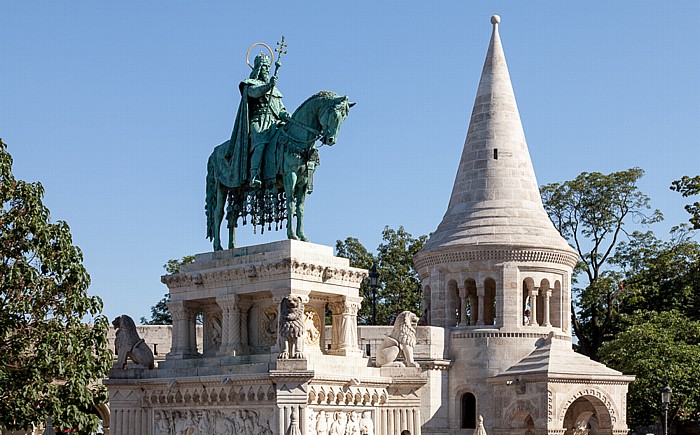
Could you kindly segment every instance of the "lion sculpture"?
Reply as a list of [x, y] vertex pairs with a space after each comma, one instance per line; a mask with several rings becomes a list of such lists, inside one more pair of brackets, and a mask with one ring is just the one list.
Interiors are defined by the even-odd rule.
[[281, 359], [304, 359], [303, 350], [305, 331], [305, 319], [304, 306], [301, 298], [294, 296], [287, 296], [282, 299], [281, 306], [281, 313], [279, 319], [278, 335], [282, 351], [277, 358]]
[[[414, 361], [413, 353], [416, 342], [416, 330], [419, 319], [415, 314], [409, 311], [403, 311], [396, 318], [392, 332], [387, 336], [385, 336], [377, 351], [376, 362], [376, 367], [419, 367], [419, 364]], [[403, 354], [404, 363], [396, 361], [400, 354]]]
[[118, 357], [116, 367], [123, 369], [127, 366], [127, 358], [131, 358], [133, 362], [148, 368], [149, 370], [154, 368], [154, 356], [149, 346], [139, 336], [136, 330], [135, 324], [132, 318], [126, 315], [122, 315], [117, 317], [113, 320], [112, 324], [116, 329], [115, 348], [115, 352]]

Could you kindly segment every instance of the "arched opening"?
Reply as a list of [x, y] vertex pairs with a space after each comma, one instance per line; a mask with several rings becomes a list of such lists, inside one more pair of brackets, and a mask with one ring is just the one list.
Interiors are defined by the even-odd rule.
[[94, 405], [95, 410], [97, 414], [101, 421], [101, 430], [104, 435], [110, 435], [110, 412], [108, 404], [100, 404], [98, 405]]
[[550, 302], [551, 310], [551, 322], [554, 327], [562, 328], [562, 326], [566, 320], [566, 317], [563, 308], [563, 302], [561, 288], [561, 283], [557, 280], [554, 285]]
[[565, 431], [565, 435], [612, 435], [612, 423], [610, 413], [607, 407], [599, 398], [592, 396], [582, 396], [573, 401], [566, 411], [563, 424]]
[[431, 291], [430, 286], [427, 285], [423, 287], [422, 298], [422, 315], [420, 323], [427, 326], [431, 325]]
[[522, 305], [523, 325], [527, 326], [531, 324], [534, 324], [534, 320], [531, 315], [532, 309], [534, 304], [530, 297], [530, 293], [534, 290], [534, 280], [531, 278], [527, 278], [523, 280], [522, 289]]
[[478, 318], [478, 302], [476, 282], [474, 279], [467, 279], [465, 282], [467, 305], [465, 312], [465, 315], [468, 315], [469, 322], [467, 323], [470, 325], [476, 325]]
[[474, 394], [468, 392], [461, 395], [461, 423], [460, 427], [468, 429], [476, 429], [477, 420], [476, 401]]
[[491, 278], [487, 278], [484, 282], [484, 325], [491, 325], [495, 324], [495, 304], [496, 288], [496, 284], [495, 280]]
[[510, 429], [518, 429], [517, 433], [520, 433], [534, 435], [535, 427], [535, 422], [529, 410], [521, 409], [513, 415], [509, 423]]
[[447, 284], [447, 300], [446, 321], [445, 326], [455, 326], [459, 324], [460, 320], [460, 301], [459, 292], [457, 284], [454, 280], [450, 280]]

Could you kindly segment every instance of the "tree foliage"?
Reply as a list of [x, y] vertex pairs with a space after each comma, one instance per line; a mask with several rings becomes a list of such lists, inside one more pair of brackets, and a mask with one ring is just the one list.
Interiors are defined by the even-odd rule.
[[[700, 194], [700, 175], [694, 177], [684, 176], [679, 180], [673, 181], [671, 189], [680, 193], [685, 197], [687, 197]], [[691, 218], [689, 220], [693, 226], [694, 229], [700, 229], [700, 202], [697, 201], [692, 204], [689, 204], [685, 206], [686, 211], [691, 214]]]
[[[395, 230], [385, 227], [382, 233], [382, 243], [378, 246], [376, 255], [371, 253], [355, 238], [349, 237], [342, 241], [338, 240], [336, 244], [336, 255], [350, 259], [351, 266], [369, 269], [376, 263], [379, 276], [380, 285], [377, 291], [376, 309], [377, 313], [377, 324], [388, 325], [395, 315], [405, 310], [421, 314], [421, 289], [419, 277], [413, 267], [413, 256], [423, 247], [428, 237], [424, 235], [415, 238], [402, 227]], [[364, 298], [362, 306], [358, 314], [358, 324], [372, 324], [372, 303], [373, 295], [368, 280], [362, 283], [359, 294]]]
[[[169, 301], [169, 294], [166, 293], [163, 298], [151, 307], [151, 319], [146, 319], [145, 317], [141, 317], [140, 322], [145, 325], [172, 325], [172, 317], [167, 304]], [[181, 259], [170, 259], [163, 267], [168, 274], [172, 274], [179, 273], [181, 266], [187, 264], [194, 262], [195, 256], [190, 254], [189, 256], [185, 256]]]
[[630, 240], [620, 243], [616, 254], [610, 261], [620, 269], [621, 281], [624, 291], [619, 305], [620, 313], [630, 314], [639, 310], [662, 312], [675, 310], [692, 320], [700, 320], [700, 245], [692, 239], [692, 233], [684, 226], [673, 228], [670, 241], [660, 241], [651, 232], [643, 233], [636, 232]]
[[636, 379], [630, 386], [628, 397], [628, 422], [631, 427], [640, 426], [648, 426], [655, 423], [661, 413], [658, 393], [668, 380], [673, 389], [672, 399], [669, 409], [670, 420], [688, 424], [700, 424], [700, 385], [697, 381], [700, 377], [700, 321], [690, 319], [676, 310], [663, 312], [647, 311], [638, 311], [630, 315], [624, 315], [622, 319], [622, 331], [614, 339], [603, 344], [600, 350], [601, 360], [610, 366], [627, 374], [636, 374]]
[[619, 274], [605, 268], [614, 253], [622, 235], [627, 233], [626, 227], [632, 221], [645, 226], [663, 219], [659, 210], [650, 211], [649, 198], [638, 189], [637, 183], [644, 173], [639, 167], [628, 170], [609, 174], [583, 172], [573, 180], [541, 186], [541, 192], [544, 206], [555, 226], [563, 236], [569, 240], [581, 256], [575, 272], [585, 277], [585, 285], [575, 288], [577, 298], [572, 298], [572, 325], [578, 341], [578, 350], [597, 360], [597, 351], [605, 339], [610, 337], [616, 317], [616, 307], [622, 292], [619, 282]]
[[113, 356], [107, 347], [108, 320], [101, 314], [102, 302], [97, 296], [87, 296], [90, 278], [82, 263], [82, 251], [73, 244], [68, 225], [61, 220], [51, 224], [49, 211], [42, 203], [44, 190], [40, 183], [29, 183], [15, 179], [12, 170], [12, 158], [5, 145], [0, 139], [0, 308], [0, 423], [0, 427], [17, 430], [43, 424], [50, 416], [56, 427], [83, 430], [95, 430], [99, 421], [92, 413], [93, 406], [107, 401], [106, 389], [96, 382], [106, 376], [112, 364]]

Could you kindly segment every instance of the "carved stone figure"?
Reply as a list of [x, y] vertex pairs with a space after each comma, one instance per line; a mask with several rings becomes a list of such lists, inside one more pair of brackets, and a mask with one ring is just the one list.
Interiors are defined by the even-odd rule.
[[[409, 311], [404, 311], [399, 314], [394, 323], [394, 327], [390, 335], [384, 337], [383, 341], [377, 352], [376, 363], [376, 367], [403, 367], [407, 366], [416, 367], [420, 365], [414, 361], [413, 352], [416, 342], [416, 330], [419, 319], [415, 314]], [[395, 360], [403, 353], [405, 364]]]
[[112, 323], [116, 329], [115, 348], [115, 352], [118, 357], [116, 367], [123, 369], [127, 366], [127, 358], [131, 358], [133, 362], [148, 368], [149, 370], [154, 368], [154, 358], [152, 350], [138, 334], [133, 319], [126, 315], [122, 315], [115, 318]]
[[318, 315], [314, 309], [310, 308], [306, 308], [305, 313], [305, 344], [311, 346], [318, 346], [320, 341], [320, 320]]
[[318, 415], [316, 427], [316, 431], [317, 435], [328, 435], [328, 431], [329, 427], [328, 419], [324, 410], [321, 410]]
[[339, 411], [335, 413], [335, 418], [330, 427], [330, 435], [345, 435], [345, 431], [347, 424], [347, 413]]
[[360, 421], [360, 435], [374, 435], [374, 423], [372, 419], [370, 411], [365, 411], [362, 413], [362, 417]]
[[262, 312], [260, 316], [259, 327], [260, 325], [260, 341], [262, 345], [269, 346], [274, 345], [277, 339], [279, 321], [278, 320], [277, 308], [274, 306], [267, 306]]
[[287, 296], [282, 299], [281, 304], [279, 329], [279, 337], [282, 350], [278, 357], [280, 359], [304, 359], [303, 351], [305, 324], [304, 306], [301, 298], [294, 296]]
[[349, 420], [346, 426], [345, 435], [360, 435], [360, 425], [359, 414], [355, 411], [349, 412]]

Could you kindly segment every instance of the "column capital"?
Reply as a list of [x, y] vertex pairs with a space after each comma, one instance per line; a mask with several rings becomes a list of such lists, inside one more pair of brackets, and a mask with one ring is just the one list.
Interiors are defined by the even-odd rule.
[[216, 299], [216, 303], [222, 308], [226, 307], [227, 308], [235, 306], [241, 298], [238, 294], [227, 294], [229, 295], [217, 296]]

